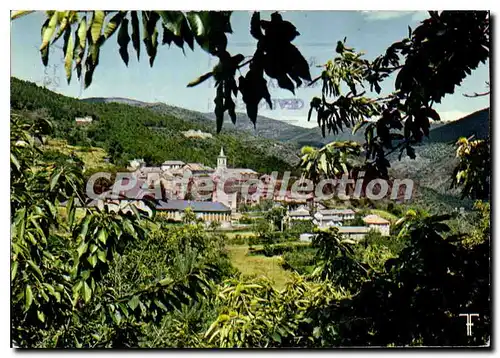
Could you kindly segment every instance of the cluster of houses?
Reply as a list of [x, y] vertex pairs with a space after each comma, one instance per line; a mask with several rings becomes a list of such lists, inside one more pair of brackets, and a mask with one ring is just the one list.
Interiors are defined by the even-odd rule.
[[[128, 189], [119, 192], [118, 199], [111, 190], [106, 190], [100, 194], [100, 198], [112, 202], [118, 205], [124, 205], [128, 201], [147, 210], [147, 206], [142, 199], [149, 198], [157, 198], [157, 188], [161, 189], [161, 200], [155, 200], [156, 210], [163, 213], [165, 217], [175, 221], [180, 221], [186, 208], [191, 208], [195, 215], [203, 220], [208, 224], [215, 221], [220, 223], [222, 227], [229, 227], [238, 215], [238, 207], [242, 204], [256, 204], [264, 197], [285, 205], [290, 208], [297, 208], [288, 211], [285, 219], [290, 225], [297, 221], [309, 221], [319, 228], [338, 227], [340, 232], [348, 237], [359, 238], [364, 237], [371, 229], [376, 230], [385, 236], [389, 236], [390, 222], [376, 215], [369, 215], [363, 218], [365, 226], [350, 226], [345, 224], [355, 218], [355, 212], [351, 209], [327, 209], [312, 198], [303, 197], [299, 198], [291, 195], [290, 191], [274, 190], [271, 194], [265, 193], [246, 192], [239, 189], [250, 181], [260, 180], [264, 182], [269, 181], [269, 176], [261, 176], [254, 170], [247, 168], [228, 168], [226, 156], [222, 147], [214, 169], [202, 163], [188, 163], [178, 160], [167, 160], [159, 166], [147, 166], [143, 160], [134, 160], [130, 162], [129, 170], [135, 177], [134, 185], [127, 185], [131, 178], [122, 178], [122, 186]], [[189, 194], [193, 192], [193, 186], [197, 186], [202, 178], [209, 179], [214, 185], [203, 199], [194, 198]], [[217, 188], [219, 182], [225, 183], [222, 191]], [[95, 200], [91, 205], [95, 205], [99, 201]], [[195, 191], [203, 191], [202, 187]], [[313, 214], [309, 208], [314, 208]]]
[[[378, 231], [383, 236], [390, 236], [390, 222], [387, 220], [377, 215], [367, 215], [362, 219], [365, 225], [361, 226], [357, 226], [345, 225], [355, 218], [355, 211], [351, 209], [328, 209], [324, 207], [318, 206], [316, 211], [313, 214], [307, 206], [301, 206], [294, 210], [288, 211], [285, 219], [291, 224], [295, 221], [311, 221], [317, 228], [324, 229], [331, 227], [337, 227], [340, 233], [347, 237], [355, 239], [362, 239], [370, 230]], [[313, 235], [311, 234], [303, 234], [300, 240], [309, 241]]]
[[[275, 180], [272, 185], [268, 185], [273, 178], [268, 175], [261, 175], [252, 169], [246, 168], [230, 168], [227, 164], [227, 158], [222, 147], [217, 158], [217, 166], [213, 168], [202, 163], [186, 163], [180, 160], [167, 160], [159, 166], [149, 166], [141, 159], [131, 160], [128, 170], [135, 177], [134, 186], [119, 192], [119, 199], [113, 198], [116, 201], [139, 201], [145, 198], [157, 198], [157, 189], [160, 188], [162, 201], [158, 203], [157, 210], [166, 212], [173, 218], [178, 218], [183, 208], [190, 207], [200, 217], [205, 218], [209, 221], [220, 221], [223, 226], [228, 225], [235, 216], [241, 204], [253, 205], [259, 203], [263, 198], [288, 205], [311, 204], [314, 199], [311, 193], [309, 197], [294, 194], [289, 190], [280, 188], [284, 186], [280, 180]], [[207, 196], [206, 188], [200, 187], [201, 179], [207, 179], [213, 184]], [[112, 200], [113, 195], [111, 190], [106, 190], [100, 195], [103, 200]], [[255, 186], [250, 187], [250, 182], [263, 182], [263, 190], [259, 192]], [[205, 192], [202, 199], [191, 196], [192, 192]], [[126, 187], [130, 180], [129, 178], [122, 178], [121, 186]]]
[[[119, 198], [116, 198], [110, 189], [100, 193], [100, 198], [117, 204], [127, 202], [132, 202], [144, 209], [148, 207], [141, 200], [147, 198], [157, 198], [157, 188], [161, 189], [161, 200], [157, 200], [156, 209], [172, 220], [181, 220], [183, 212], [189, 207], [197, 216], [208, 223], [214, 221], [220, 222], [222, 226], [230, 226], [232, 216], [236, 213], [239, 203], [254, 204], [259, 202], [259, 196], [251, 194], [241, 195], [239, 188], [251, 179], [259, 179], [259, 174], [254, 170], [247, 168], [228, 168], [226, 156], [222, 147], [217, 160], [217, 167], [213, 168], [201, 163], [188, 163], [178, 160], [167, 160], [159, 166], [147, 166], [143, 160], [139, 159], [131, 161], [128, 169], [135, 178], [133, 186], [119, 192]], [[190, 194], [202, 178], [208, 179], [214, 183], [213, 187], [203, 200], [192, 198]], [[217, 190], [218, 183], [222, 181], [227, 184], [224, 190]], [[122, 178], [121, 186], [126, 188], [130, 178]], [[96, 199], [89, 205], [96, 205]], [[185, 178], [189, 178], [186, 182]]]

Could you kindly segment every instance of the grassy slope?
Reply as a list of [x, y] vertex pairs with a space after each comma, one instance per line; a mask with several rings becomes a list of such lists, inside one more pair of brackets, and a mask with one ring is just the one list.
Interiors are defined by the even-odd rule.
[[380, 217], [389, 221], [392, 223], [393, 223], [399, 219], [398, 217], [393, 214], [388, 212], [384, 210], [378, 209], [372, 209], [369, 211], [373, 214], [380, 216]]
[[282, 289], [291, 276], [291, 273], [282, 268], [279, 263], [280, 259], [280, 256], [267, 257], [260, 255], [248, 255], [249, 247], [245, 245], [229, 246], [226, 247], [229, 253], [233, 265], [244, 275], [261, 277], [259, 276], [265, 276], [274, 282], [276, 289]]
[[108, 168], [112, 169], [114, 165], [109, 163], [105, 163], [104, 159], [108, 156], [104, 149], [96, 147], [86, 147], [69, 145], [65, 140], [55, 139], [49, 139], [47, 143], [43, 146], [43, 150], [46, 151], [50, 150], [52, 151], [56, 151], [65, 155], [75, 155], [82, 160], [86, 168], [90, 169], [95, 168]]

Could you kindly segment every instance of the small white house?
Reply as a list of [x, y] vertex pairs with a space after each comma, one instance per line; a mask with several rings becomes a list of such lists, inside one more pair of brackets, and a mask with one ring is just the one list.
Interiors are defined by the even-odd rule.
[[310, 233], [302, 233], [304, 234], [300, 234], [299, 240], [302, 242], [311, 242], [315, 235]]
[[388, 220], [384, 219], [377, 215], [368, 215], [363, 218], [364, 223], [371, 229], [379, 231], [383, 236], [389, 236], [390, 234], [390, 223]]
[[339, 227], [339, 232], [343, 237], [359, 240], [363, 239], [370, 230], [370, 228], [365, 226], [345, 226], [343, 227]]
[[87, 124], [92, 123], [93, 119], [91, 116], [87, 116], [83, 117], [75, 117], [75, 123], [80, 124]]
[[294, 221], [298, 220], [303, 221], [309, 221], [313, 219], [308, 208], [304, 206], [299, 206], [296, 210], [288, 211], [286, 217], [288, 221]]
[[355, 212], [351, 209], [321, 209], [317, 211], [320, 213], [324, 216], [336, 216], [341, 217], [342, 221], [347, 220], [351, 220], [355, 218]]
[[334, 226], [337, 227], [342, 225], [343, 220], [341, 216], [329, 214], [322, 214], [324, 213], [318, 211], [314, 214], [314, 218], [313, 223], [320, 228], [325, 228]]
[[181, 168], [186, 164], [182, 161], [178, 160], [170, 160], [168, 161], [164, 161], [166, 162], [162, 163], [161, 168], [163, 171], [174, 169], [178, 169]]

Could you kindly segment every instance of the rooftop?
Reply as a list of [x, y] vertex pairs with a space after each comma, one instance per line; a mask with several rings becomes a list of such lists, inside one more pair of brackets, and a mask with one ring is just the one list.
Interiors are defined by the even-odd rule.
[[189, 207], [195, 212], [213, 212], [224, 213], [229, 212], [232, 210], [224, 204], [217, 202], [209, 202], [181, 200], [168, 200], [167, 202], [163, 201], [160, 201], [156, 208], [158, 210], [183, 211]]
[[213, 171], [213, 169], [201, 163], [188, 163], [184, 166], [189, 168], [186, 169], [190, 169], [196, 171]]
[[361, 226], [340, 226], [342, 227], [338, 227], [339, 231], [339, 233], [348, 234], [353, 233], [351, 234], [362, 233], [367, 233], [371, 230], [369, 227]]
[[323, 215], [353, 215], [356, 213], [351, 209], [319, 209], [321, 210], [317, 211]]
[[373, 215], [368, 215], [363, 218], [363, 221], [367, 224], [372, 224], [387, 225], [391, 223], [387, 220], [377, 215], [371, 214]]
[[335, 215], [325, 215], [318, 212], [313, 216], [317, 219], [319, 219], [323, 221], [343, 221], [343, 219], [341, 216]]
[[247, 168], [228, 168], [224, 170], [225, 173], [234, 174], [257, 174], [257, 172], [251, 169]]
[[178, 160], [168, 160], [164, 162], [163, 161], [162, 165], [183, 165], [186, 164], [182, 161]]
[[307, 211], [292, 211], [288, 213], [288, 216], [311, 216], [309, 212]]

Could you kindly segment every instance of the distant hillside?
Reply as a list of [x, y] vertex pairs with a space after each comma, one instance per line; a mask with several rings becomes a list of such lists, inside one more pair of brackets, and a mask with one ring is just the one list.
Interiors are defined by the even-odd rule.
[[[238, 118], [235, 126], [231, 122], [229, 118], [225, 118], [224, 128], [230, 127], [236, 127], [236, 129], [250, 132], [262, 137], [295, 144], [301, 147], [306, 145], [320, 147], [332, 141], [349, 140], [364, 141], [364, 136], [362, 131], [352, 135], [351, 129], [347, 129], [343, 132], [336, 135], [328, 135], [323, 138], [320, 127], [308, 128], [302, 127], [290, 124], [286, 122], [262, 116], [257, 117], [256, 130], [247, 115], [243, 113], [237, 113]], [[204, 114], [213, 121], [215, 121], [215, 116], [212, 112]]]
[[489, 108], [486, 108], [472, 113], [462, 118], [444, 125], [431, 131], [429, 137], [429, 142], [455, 142], [460, 137], [469, 137], [474, 134], [476, 139], [484, 139], [489, 137], [490, 131]]
[[160, 114], [169, 115], [182, 119], [185, 121], [194, 122], [204, 124], [211, 124], [211, 120], [204, 115], [203, 113], [182, 108], [170, 105], [160, 102], [152, 102], [154, 103], [140, 101], [132, 99], [116, 97], [91, 97], [80, 100], [89, 103], [120, 103], [152, 110]]
[[[187, 111], [194, 117], [186, 118], [184, 110], [173, 107], [175, 111], [168, 114], [162, 114], [157, 111], [151, 111], [151, 106], [167, 106], [162, 104], [147, 104], [143, 102], [126, 99], [88, 99], [84, 101], [58, 94], [27, 81], [11, 78], [11, 108], [35, 111], [45, 110], [54, 119], [56, 137], [67, 140], [70, 145], [91, 146], [104, 148], [115, 163], [122, 165], [135, 158], [144, 158], [149, 164], [159, 164], [168, 159], [178, 159], [187, 162], [200, 162], [211, 166], [215, 166], [217, 155], [223, 145], [230, 166], [251, 168], [260, 172], [283, 171], [291, 169], [298, 161], [297, 148], [291, 145], [229, 130], [217, 135], [212, 122], [202, 116], [195, 120], [197, 112]], [[90, 125], [81, 126], [75, 125], [75, 117], [92, 115], [96, 120]], [[212, 134], [204, 138], [196, 138], [183, 135], [189, 129]]]
[[[347, 128], [342, 132], [335, 135], [331, 134], [323, 138], [320, 127], [308, 128], [295, 125], [282, 121], [259, 115], [255, 127], [246, 114], [241, 112], [237, 112], [237, 120], [235, 126], [226, 113], [223, 126], [223, 131], [243, 131], [249, 133], [254, 136], [289, 143], [294, 146], [301, 147], [307, 145], [320, 147], [332, 141], [339, 141], [352, 140], [360, 142], [364, 142], [364, 136], [363, 131], [359, 131], [353, 136], [351, 129]], [[125, 98], [111, 97], [105, 98], [101, 97], [85, 98], [82, 101], [94, 103], [121, 103], [144, 108], [150, 109], [161, 114], [172, 115], [190, 122], [215, 125], [215, 115], [213, 112], [205, 113], [186, 109], [159, 102], [157, 103], [149, 103]], [[430, 128], [438, 128], [443, 123], [432, 123]]]

